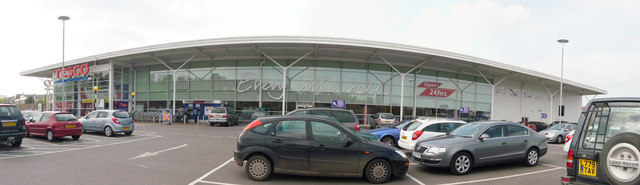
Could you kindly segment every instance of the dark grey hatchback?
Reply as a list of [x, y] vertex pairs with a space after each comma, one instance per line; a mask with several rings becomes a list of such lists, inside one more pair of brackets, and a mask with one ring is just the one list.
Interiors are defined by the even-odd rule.
[[238, 166], [245, 166], [246, 173], [253, 180], [262, 181], [268, 179], [272, 173], [278, 173], [304, 175], [364, 177], [371, 183], [383, 183], [391, 178], [405, 175], [408, 169], [408, 158], [402, 151], [377, 141], [373, 141], [359, 136], [354, 132], [340, 124], [330, 119], [312, 116], [280, 116], [276, 117], [265, 117], [257, 119], [244, 128], [238, 138], [237, 147], [234, 153], [234, 160]]

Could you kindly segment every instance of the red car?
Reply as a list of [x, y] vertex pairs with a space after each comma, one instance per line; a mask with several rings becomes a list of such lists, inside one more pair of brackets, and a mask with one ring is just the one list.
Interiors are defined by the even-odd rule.
[[47, 140], [52, 141], [58, 138], [67, 136], [71, 136], [74, 140], [78, 140], [82, 134], [82, 124], [76, 118], [73, 114], [66, 112], [55, 112], [49, 111], [47, 112], [40, 113], [34, 117], [26, 123], [27, 131], [27, 136], [33, 135], [46, 136]]

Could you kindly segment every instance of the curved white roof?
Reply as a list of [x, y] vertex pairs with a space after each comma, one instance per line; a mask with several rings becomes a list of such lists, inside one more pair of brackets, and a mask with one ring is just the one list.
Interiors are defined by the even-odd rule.
[[[322, 37], [283, 36], [261, 36], [257, 37], [237, 37], [197, 40], [169, 43], [128, 49], [90, 56], [65, 62], [66, 66], [90, 62], [100, 64], [112, 61], [125, 65], [142, 65], [157, 64], [155, 57], [173, 63], [183, 62], [195, 55], [194, 60], [212, 60], [255, 59], [262, 59], [261, 52], [275, 59], [297, 59], [311, 52], [305, 59], [347, 61], [386, 64], [381, 60], [381, 56], [394, 65], [400, 66], [413, 67], [426, 61], [422, 68], [477, 76], [481, 73], [492, 79], [498, 80], [506, 76], [510, 79], [545, 85], [551, 87], [559, 87], [560, 78], [555, 76], [511, 65], [466, 55], [428, 48], [399, 44], [353, 39]], [[584, 95], [599, 94], [607, 94], [606, 90], [564, 79], [564, 89], [577, 92]], [[21, 72], [21, 76], [50, 77], [54, 69], [61, 67], [62, 62]]]

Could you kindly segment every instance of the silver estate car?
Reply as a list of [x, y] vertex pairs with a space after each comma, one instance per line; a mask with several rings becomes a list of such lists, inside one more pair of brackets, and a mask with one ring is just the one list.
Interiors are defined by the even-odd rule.
[[546, 139], [543, 135], [521, 125], [516, 123], [500, 121], [483, 121], [479, 122], [473, 122], [459, 127], [447, 135], [417, 143], [412, 152], [412, 156], [413, 160], [420, 164], [432, 167], [438, 167], [449, 168], [452, 173], [462, 175], [469, 173], [473, 167], [500, 163], [511, 161], [521, 161], [527, 166], [535, 166], [538, 162], [539, 158], [547, 153], [547, 144]]
[[135, 127], [134, 122], [132, 118], [128, 112], [119, 110], [96, 110], [79, 119], [80, 122], [82, 123], [83, 133], [87, 131], [95, 131], [104, 133], [106, 136], [110, 137], [117, 133], [123, 133], [128, 136], [132, 134]]

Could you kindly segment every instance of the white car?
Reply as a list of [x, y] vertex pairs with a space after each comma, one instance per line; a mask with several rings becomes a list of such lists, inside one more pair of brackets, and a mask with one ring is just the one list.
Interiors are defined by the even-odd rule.
[[570, 148], [571, 140], [572, 139], [575, 132], [575, 130], [572, 131], [567, 135], [565, 143], [563, 148], [565, 152], [568, 152], [569, 148]]
[[445, 135], [449, 132], [467, 123], [461, 120], [457, 120], [442, 118], [420, 118], [406, 126], [401, 130], [399, 139], [398, 144], [402, 149], [412, 150], [417, 142], [425, 140], [432, 137]]

